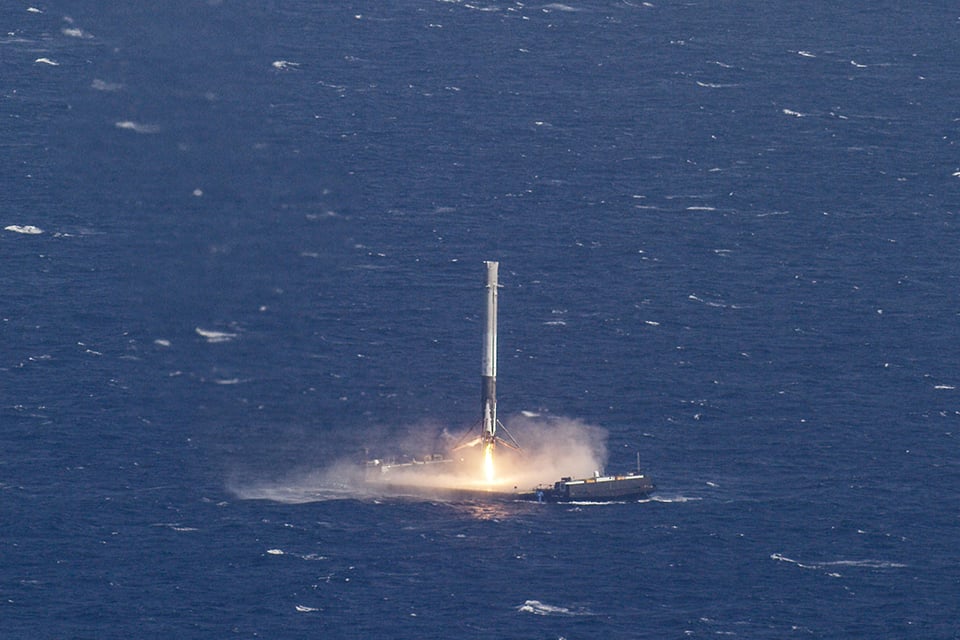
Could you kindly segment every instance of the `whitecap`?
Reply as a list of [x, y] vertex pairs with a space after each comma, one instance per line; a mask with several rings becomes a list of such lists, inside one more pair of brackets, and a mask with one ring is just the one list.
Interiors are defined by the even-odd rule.
[[131, 121], [119, 121], [115, 123], [115, 127], [119, 129], [128, 130], [138, 133], [145, 134], [151, 134], [159, 132], [160, 128], [155, 125], [144, 124]]
[[35, 64], [36, 63], [44, 64], [52, 66], [59, 66], [61, 64], [49, 58], [44, 57], [40, 57], [35, 60]]
[[328, 88], [333, 89], [339, 93], [343, 93], [347, 90], [347, 86], [345, 85], [331, 83], [326, 81], [321, 80], [317, 82], [321, 86]]
[[807, 569], [818, 569], [821, 567], [816, 564], [806, 564], [785, 556], [779, 553], [774, 553], [770, 555], [771, 559], [776, 561], [794, 565], [800, 568]]
[[194, 532], [199, 530], [193, 527], [184, 526], [179, 523], [174, 523], [164, 522], [162, 523], [155, 523], [150, 526], [167, 528], [174, 531], [181, 532]]
[[37, 235], [43, 233], [42, 229], [32, 225], [8, 225], [3, 229], [13, 232], [28, 235]]
[[91, 87], [95, 90], [107, 92], [114, 92], [120, 90], [123, 85], [118, 83], [113, 83], [98, 79], [95, 78], [91, 83]]
[[[793, 564], [800, 568], [816, 570], [823, 570], [828, 568], [845, 567], [876, 569], [889, 569], [904, 568], [909, 565], [893, 561], [871, 559], [855, 560], [840, 560], [820, 562], [801, 562], [785, 556], [779, 553], [773, 553], [769, 557], [776, 561]], [[831, 577], [840, 577], [840, 575], [834, 572], [827, 572]]]
[[942, 384], [934, 385], [934, 389], [939, 390], [954, 390], [956, 386]]
[[526, 600], [525, 603], [517, 608], [518, 612], [530, 613], [537, 615], [571, 616], [592, 615], [589, 611], [583, 610], [573, 610], [569, 608], [560, 606], [546, 604], [536, 600]]
[[658, 495], [654, 495], [646, 501], [666, 504], [679, 503], [683, 503], [702, 500], [702, 498], [696, 497], [678, 496], [670, 497]]
[[272, 62], [271, 66], [276, 69], [281, 70], [291, 70], [296, 68], [300, 66], [300, 63], [283, 60], [277, 60]]
[[825, 562], [821, 565], [825, 567], [832, 567], [841, 566], [877, 569], [900, 568], [904, 568], [908, 566], [907, 564], [892, 561], [869, 559], [861, 560], [840, 560]]
[[304, 613], [307, 612], [314, 612], [318, 611], [318, 608], [311, 607], [302, 605], [296, 605], [295, 607], [296, 611]]
[[805, 117], [806, 114], [789, 109], [785, 108], [781, 110], [784, 114], [796, 117]]
[[774, 553], [770, 555], [771, 559], [778, 561], [796, 564], [798, 564], [796, 561], [783, 555], [779, 553]]
[[803, 50], [799, 50], [801, 51], [797, 51], [797, 54], [801, 56], [801, 57], [814, 58], [817, 56], [811, 52]]
[[734, 88], [739, 86], [738, 84], [722, 83], [717, 83], [703, 82], [698, 80], [696, 83], [699, 86], [705, 88]]
[[70, 27], [61, 29], [61, 33], [66, 36], [71, 37], [85, 39], [90, 39], [93, 37], [82, 29], [74, 27]]
[[200, 336], [206, 339], [210, 343], [219, 343], [231, 341], [237, 337], [237, 334], [203, 329], [197, 326], [194, 331]]
[[26, 12], [41, 14], [43, 13], [43, 11], [37, 8], [33, 7], [29, 7]]

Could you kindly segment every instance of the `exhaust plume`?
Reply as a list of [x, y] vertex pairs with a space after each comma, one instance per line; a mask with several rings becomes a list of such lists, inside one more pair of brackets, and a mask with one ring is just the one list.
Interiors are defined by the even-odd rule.
[[371, 471], [354, 461], [342, 460], [320, 469], [294, 474], [278, 481], [234, 480], [227, 487], [241, 499], [261, 499], [286, 503], [296, 503], [344, 499], [369, 499], [413, 494], [434, 499], [442, 499], [445, 491], [461, 489], [503, 491], [528, 491], [540, 485], [551, 485], [562, 477], [584, 477], [603, 470], [607, 455], [605, 430], [579, 420], [559, 417], [537, 417], [515, 416], [507, 421], [508, 427], [524, 449], [518, 452], [505, 447], [497, 447], [490, 462], [495, 465], [495, 473], [491, 482], [485, 473], [486, 446], [477, 446], [445, 456], [446, 462], [433, 464], [425, 462], [436, 448], [421, 448], [430, 443], [444, 443], [448, 452], [456, 443], [456, 438], [435, 424], [432, 434], [422, 427], [409, 430], [410, 437], [400, 442], [390, 442], [391, 448], [408, 453], [416, 463], [405, 467], [393, 467], [384, 474], [375, 468]]

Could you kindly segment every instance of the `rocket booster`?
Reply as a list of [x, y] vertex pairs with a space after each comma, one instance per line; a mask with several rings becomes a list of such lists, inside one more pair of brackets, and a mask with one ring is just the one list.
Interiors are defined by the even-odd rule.
[[496, 394], [497, 344], [497, 306], [498, 284], [498, 262], [492, 261], [486, 261], [487, 273], [486, 296], [486, 317], [483, 342], [482, 377], [482, 404], [483, 418], [481, 440], [485, 445], [494, 443], [496, 439], [497, 419]]

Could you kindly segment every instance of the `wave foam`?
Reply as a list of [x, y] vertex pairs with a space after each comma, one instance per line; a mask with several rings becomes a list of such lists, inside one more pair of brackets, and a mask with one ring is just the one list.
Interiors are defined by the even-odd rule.
[[179, 523], [156, 523], [151, 526], [158, 527], [162, 527], [178, 532], [195, 532], [199, 530], [195, 527], [185, 526]]
[[194, 331], [200, 336], [206, 339], [208, 343], [216, 343], [229, 342], [237, 337], [236, 333], [223, 332], [203, 329], [197, 326]]
[[699, 80], [695, 82], [699, 86], [703, 88], [736, 88], [740, 86], [740, 85], [732, 83], [720, 83], [704, 82]]
[[[769, 556], [773, 560], [795, 565], [800, 568], [815, 570], [825, 570], [840, 567], [846, 567], [876, 569], [891, 569], [904, 568], [908, 566], [906, 564], [892, 561], [871, 559], [853, 560], [848, 560], [844, 559], [831, 561], [815, 562], [801, 562], [778, 553], [774, 553]], [[839, 578], [839, 574], [832, 572], [828, 574]]]
[[100, 79], [95, 79], [91, 83], [91, 88], [98, 91], [111, 92], [119, 91], [123, 86], [122, 84], [110, 82]]
[[546, 604], [536, 600], [528, 600], [516, 609], [520, 612], [529, 613], [536, 615], [551, 616], [574, 616], [593, 615], [592, 613], [584, 609], [575, 610], [565, 607]]
[[61, 28], [61, 33], [66, 36], [71, 37], [83, 39], [91, 39], [94, 37], [82, 29], [74, 27], [67, 27], [62, 29]]
[[136, 133], [145, 134], [152, 134], [160, 132], [160, 126], [139, 123], [132, 121], [119, 121], [115, 123], [115, 127], [119, 129], [132, 131]]
[[31, 225], [7, 225], [4, 229], [12, 232], [29, 235], [33, 235], [42, 234], [43, 230], [38, 227]]
[[329, 557], [314, 553], [303, 554], [289, 553], [279, 548], [270, 548], [265, 551], [266, 555], [279, 556], [287, 556], [309, 561], [323, 561], [328, 559]]
[[691, 502], [696, 501], [700, 501], [703, 499], [699, 497], [675, 496], [671, 497], [667, 496], [655, 495], [645, 500], [647, 501], [667, 504]]

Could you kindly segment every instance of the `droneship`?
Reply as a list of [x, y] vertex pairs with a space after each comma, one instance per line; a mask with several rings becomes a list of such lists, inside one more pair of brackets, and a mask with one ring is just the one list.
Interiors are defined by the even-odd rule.
[[[455, 468], [463, 462], [453, 454], [430, 454], [420, 458], [408, 457], [370, 460], [365, 463], [367, 484], [397, 495], [412, 495], [437, 496], [454, 499], [490, 500], [494, 499], [525, 500], [540, 502], [608, 502], [645, 497], [655, 490], [654, 483], [639, 469], [639, 456], [637, 470], [622, 474], [607, 475], [598, 471], [586, 478], [562, 477], [551, 485], [541, 485], [527, 489], [514, 488], [511, 492], [495, 486], [431, 487], [415, 480], [416, 475]], [[503, 444], [523, 456], [523, 450], [498, 419], [496, 395], [498, 302], [498, 261], [486, 261], [486, 297], [481, 384], [481, 417], [479, 434], [471, 440], [456, 447], [452, 453], [464, 448], [480, 445], [481, 450], [491, 455], [494, 447]]]

